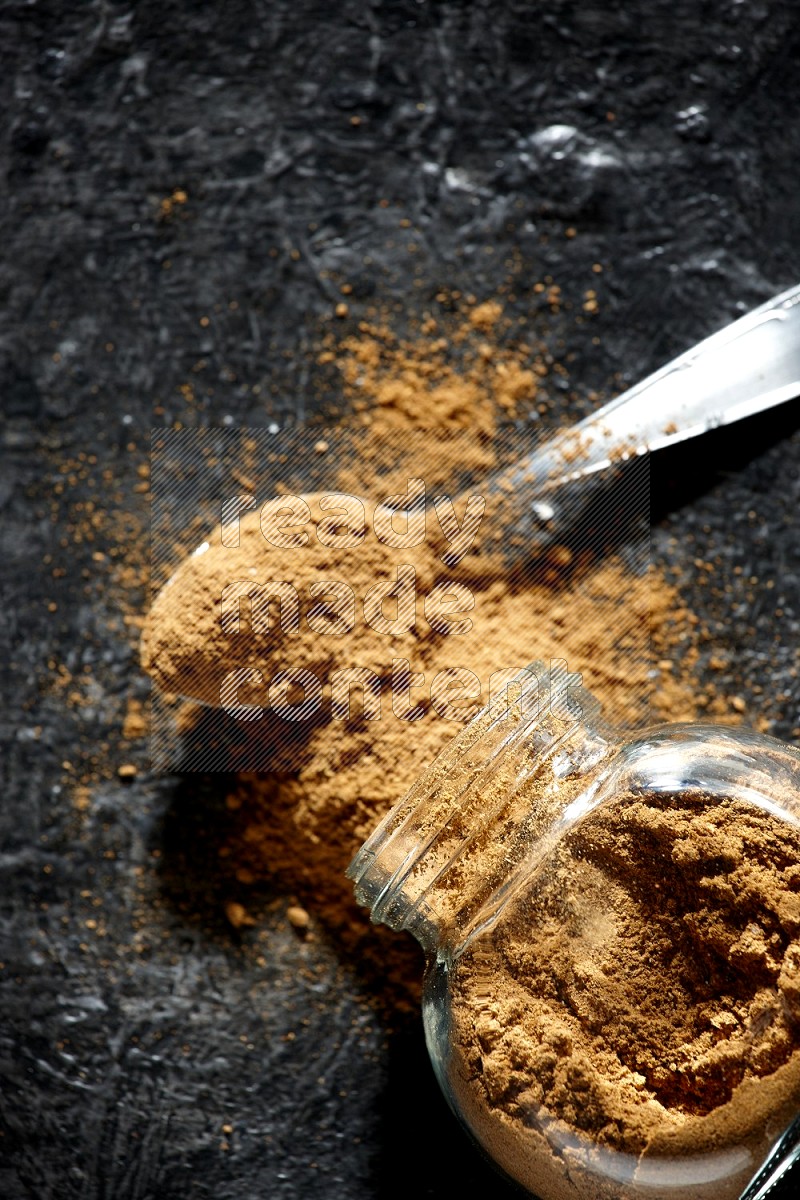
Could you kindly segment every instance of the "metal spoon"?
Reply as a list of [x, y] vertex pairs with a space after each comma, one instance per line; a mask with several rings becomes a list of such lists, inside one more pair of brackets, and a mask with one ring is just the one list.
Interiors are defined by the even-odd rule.
[[537, 548], [557, 540], [569, 528], [574, 528], [599, 490], [614, 483], [612, 466], [737, 421], [800, 395], [800, 284], [781, 293], [694, 346], [575, 425], [552, 436], [523, 463], [487, 484], [502, 489], [509, 499], [506, 514], [525, 544]]
[[784, 1132], [765, 1161], [742, 1193], [739, 1200], [765, 1200], [780, 1180], [800, 1156], [800, 1116], [797, 1116]]

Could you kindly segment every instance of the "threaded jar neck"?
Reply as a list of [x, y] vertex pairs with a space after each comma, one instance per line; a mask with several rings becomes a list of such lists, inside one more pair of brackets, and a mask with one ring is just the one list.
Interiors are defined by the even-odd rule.
[[442, 751], [403, 800], [394, 807], [354, 858], [346, 873], [354, 882], [357, 900], [371, 911], [371, 920], [413, 933], [429, 953], [463, 937], [483, 918], [540, 848], [543, 854], [566, 809], [588, 785], [617, 742], [599, 719], [600, 704], [560, 662], [533, 662]]

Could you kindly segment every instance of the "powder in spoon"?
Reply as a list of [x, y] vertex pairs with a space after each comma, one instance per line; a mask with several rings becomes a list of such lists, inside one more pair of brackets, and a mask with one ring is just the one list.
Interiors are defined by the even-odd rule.
[[[209, 537], [206, 552], [188, 557], [156, 599], [145, 623], [141, 649], [143, 666], [163, 689], [219, 706], [224, 682], [235, 671], [255, 670], [264, 678], [297, 665], [326, 683], [338, 664], [367, 669], [382, 677], [391, 671], [393, 658], [415, 656], [421, 636], [437, 641], [437, 630], [403, 621], [401, 611], [393, 621], [381, 620], [380, 589], [388, 592], [399, 580], [398, 570], [410, 566], [414, 576], [406, 578], [405, 593], [427, 595], [433, 587], [437, 564], [433, 550], [424, 542], [410, 550], [386, 545], [373, 534], [368, 513], [353, 519], [353, 536], [342, 532], [348, 513], [323, 511], [316, 496], [292, 498], [296, 511], [276, 509], [287, 523], [280, 531], [264, 529], [260, 513], [246, 513], [238, 524], [235, 546], [228, 544], [219, 527]], [[263, 688], [255, 681], [236, 689], [240, 704], [263, 701]], [[303, 537], [303, 545], [276, 545], [278, 535], [282, 541]]]

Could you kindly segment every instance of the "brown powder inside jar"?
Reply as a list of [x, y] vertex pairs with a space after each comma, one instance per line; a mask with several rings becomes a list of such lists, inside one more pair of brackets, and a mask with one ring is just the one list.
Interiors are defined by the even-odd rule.
[[[567, 836], [547, 870], [494, 928], [458, 959], [451, 976], [455, 1099], [482, 1139], [515, 1178], [535, 1193], [573, 1200], [673, 1195], [652, 1173], [659, 1160], [729, 1153], [735, 1179], [685, 1186], [680, 1196], [735, 1196], [796, 1110], [800, 1089], [800, 835], [769, 812], [740, 801], [715, 799], [701, 793], [623, 795], [612, 807], [587, 817]], [[628, 1182], [603, 1180], [606, 1151], [628, 1156]]]

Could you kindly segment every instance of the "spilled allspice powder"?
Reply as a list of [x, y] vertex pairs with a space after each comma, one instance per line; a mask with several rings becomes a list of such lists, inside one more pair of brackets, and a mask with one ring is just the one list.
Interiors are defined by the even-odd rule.
[[[474, 301], [444, 296], [456, 311], [425, 316], [403, 336], [393, 330], [390, 317], [378, 314], [346, 334], [325, 334], [318, 356], [320, 372], [331, 372], [346, 407], [337, 420], [336, 488], [374, 501], [405, 490], [410, 475], [424, 478], [427, 488], [456, 491], [466, 477], [480, 493], [480, 480], [518, 457], [517, 422], [546, 419], [558, 427], [558, 407], [548, 388], [549, 375], [560, 368], [542, 347], [517, 335], [499, 300]], [[246, 731], [268, 747], [270, 770], [238, 774], [226, 801], [231, 813], [230, 837], [220, 852], [246, 904], [246, 889], [271, 878], [310, 910], [375, 981], [390, 1005], [417, 1005], [421, 959], [415, 943], [369, 925], [343, 873], [352, 856], [377, 823], [461, 726], [438, 716], [423, 695], [421, 719], [402, 722], [385, 703], [379, 721], [311, 722], [302, 728], [268, 720]], [[510, 570], [495, 549], [507, 531], [486, 520], [475, 548], [454, 572], [446, 572], [432, 544], [395, 552], [395, 560], [413, 561], [423, 584], [450, 573], [467, 584], [474, 595], [473, 628], [457, 647], [421, 627], [396, 647], [414, 671], [430, 675], [462, 660], [484, 682], [497, 670], [519, 668], [535, 658], [563, 658], [603, 703], [609, 717], [624, 723], [642, 721], [645, 696], [653, 721], [694, 718], [695, 617], [682, 605], [678, 592], [656, 567], [636, 578], [618, 558], [573, 560], [559, 548], [528, 570]], [[304, 596], [310, 580], [338, 570], [362, 598], [387, 555], [370, 541], [338, 563], [313, 543], [308, 559], [284, 558], [261, 538], [255, 521], [244, 518], [240, 549], [204, 555], [202, 574], [158, 599], [143, 631], [144, 663], [165, 689], [176, 695], [197, 694], [197, 678], [206, 675], [211, 700], [222, 667], [242, 662], [277, 663], [283, 648], [250, 631], [233, 640], [221, 636], [214, 596], [255, 560], [264, 579], [293, 579]], [[378, 670], [393, 657], [361, 623], [345, 641], [299, 637], [298, 654], [286, 644], [286, 662], [308, 661], [324, 672], [335, 664], [331, 646], [347, 666], [371, 651]], [[725, 698], [712, 696], [705, 714], [732, 720]], [[186, 731], [202, 719], [202, 710], [190, 703], [180, 713]], [[275, 463], [274, 493], [286, 492], [286, 465]], [[242, 463], [242, 483], [250, 484], [251, 464]], [[329, 445], [322, 436], [316, 445], [323, 454]]]
[[[558, 408], [547, 385], [554, 370], [564, 371], [533, 339], [518, 337], [499, 300], [475, 301], [449, 297], [453, 311], [424, 317], [403, 336], [394, 331], [391, 318], [378, 313], [346, 334], [325, 334], [318, 355], [318, 371], [331, 374], [346, 408], [336, 425], [338, 490], [374, 500], [405, 490], [409, 476], [423, 476], [429, 489], [459, 491], [465, 476], [479, 493], [481, 477], [515, 460], [518, 424], [534, 416], [558, 427]], [[266, 878], [284, 889], [358, 961], [366, 978], [381, 982], [378, 995], [392, 1005], [417, 1005], [421, 957], [411, 940], [370, 926], [343, 873], [352, 856], [377, 823], [461, 726], [438, 716], [422, 696], [423, 716], [412, 723], [401, 721], [385, 703], [379, 721], [313, 721], [300, 729], [266, 720], [257, 734], [270, 748], [270, 770], [237, 774], [226, 801], [231, 815], [229, 838], [219, 850], [240, 904]], [[452, 572], [474, 592], [473, 628], [457, 649], [424, 627], [405, 638], [399, 654], [426, 676], [461, 660], [484, 681], [500, 668], [519, 668], [536, 657], [563, 658], [604, 705], [608, 716], [623, 723], [641, 721], [647, 696], [652, 721], [695, 718], [696, 621], [659, 568], [635, 578], [619, 559], [573, 561], [555, 552], [528, 571], [508, 571], [492, 545], [504, 532], [486, 523], [481, 545]], [[303, 563], [295, 552], [287, 562], [261, 539], [253, 522], [242, 521], [241, 560], [206, 555], [207, 589], [175, 591], [172, 606], [162, 594], [144, 626], [144, 662], [163, 687], [177, 696], [193, 692], [193, 680], [228, 660], [269, 663], [276, 652], [250, 630], [236, 644], [221, 638], [209, 592], [237, 577], [237, 568], [256, 551], [263, 579], [295, 579], [303, 596], [312, 577], [327, 576], [338, 566], [329, 556]], [[375, 546], [365, 543], [343, 567], [359, 598], [376, 579]], [[314, 665], [324, 673], [336, 664], [330, 644], [349, 666], [371, 640], [362, 622], [350, 639], [330, 642]], [[429, 544], [396, 555], [414, 562], [425, 585], [447, 573]], [[703, 715], [735, 722], [725, 697], [710, 695]], [[185, 703], [179, 717], [187, 732], [203, 718], [200, 707]], [[275, 463], [274, 493], [287, 492], [288, 467]], [[300, 652], [320, 655], [319, 636]], [[393, 656], [385, 650], [373, 660], [385, 668]], [[317, 452], [328, 450], [323, 430]]]
[[[336, 430], [342, 450], [337, 461], [337, 489], [374, 499], [404, 491], [410, 474], [423, 477], [429, 489], [449, 487], [465, 473], [477, 479], [515, 459], [515, 420], [558, 415], [547, 381], [557, 366], [542, 348], [516, 337], [499, 301], [468, 302], [455, 297], [455, 313], [427, 316], [402, 337], [380, 313], [344, 336], [327, 333], [318, 355], [320, 370], [333, 372], [347, 409]], [[272, 878], [299, 900], [382, 982], [391, 1004], [417, 1004], [420, 954], [411, 941], [369, 926], [343, 873], [350, 858], [385, 813], [461, 726], [439, 718], [428, 703], [422, 718], [409, 725], [385, 706], [380, 721], [311, 723], [300, 731], [270, 722], [258, 733], [271, 745], [271, 770], [239, 774], [227, 800], [231, 815], [230, 839], [219, 851], [241, 889]], [[641, 720], [643, 695], [647, 695], [654, 721], [694, 718], [695, 619], [658, 568], [637, 579], [618, 560], [567, 562], [557, 556], [537, 563], [533, 571], [509, 573], [487, 544], [460, 564], [459, 573], [475, 594], [474, 628], [464, 642], [468, 664], [482, 680], [503, 667], [519, 667], [538, 656], [563, 658], [604, 705], [609, 716], [622, 722]], [[215, 669], [232, 647], [220, 639], [208, 590], [161, 596], [144, 626], [144, 663], [170, 693], [190, 694], [196, 673]], [[286, 562], [260, 538], [252, 522], [243, 521], [242, 564], [256, 548], [264, 579], [301, 579], [306, 569], [295, 554]], [[434, 636], [408, 638], [402, 652], [414, 670], [432, 671], [453, 661], [453, 651]], [[353, 588], [360, 596], [375, 579], [374, 549], [365, 544], [346, 565]], [[206, 555], [209, 588], [236, 578], [239, 560]], [[264, 661], [264, 645], [251, 633], [236, 645], [237, 660]], [[412, 552], [426, 579], [442, 569], [427, 543]], [[705, 714], [731, 720], [726, 699], [712, 696]], [[362, 629], [336, 646], [349, 666]], [[190, 703], [180, 713], [186, 730], [202, 717], [202, 710]], [[308, 564], [309, 576], [334, 567], [329, 558]], [[281, 464], [275, 464], [275, 493], [286, 491]]]

